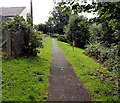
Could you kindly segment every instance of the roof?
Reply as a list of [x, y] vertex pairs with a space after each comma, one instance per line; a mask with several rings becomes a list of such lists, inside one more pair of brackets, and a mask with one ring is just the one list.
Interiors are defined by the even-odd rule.
[[26, 7], [0, 7], [0, 10], [3, 12], [0, 12], [0, 15], [5, 16], [9, 16], [20, 15], [21, 13]]

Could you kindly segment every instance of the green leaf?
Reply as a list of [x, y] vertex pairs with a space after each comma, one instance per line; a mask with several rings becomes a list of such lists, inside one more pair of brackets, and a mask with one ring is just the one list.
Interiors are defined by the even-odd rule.
[[91, 11], [87, 11], [87, 13], [91, 13]]

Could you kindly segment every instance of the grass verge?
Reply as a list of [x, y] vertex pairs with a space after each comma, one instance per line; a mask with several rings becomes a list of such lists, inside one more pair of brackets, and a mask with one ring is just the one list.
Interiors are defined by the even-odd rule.
[[48, 39], [48, 40], [44, 42], [44, 48], [39, 50], [41, 51], [40, 52], [37, 57], [33, 57], [25, 59], [26, 58], [20, 58], [9, 60], [3, 60], [2, 65], [2, 100], [5, 101], [44, 101], [47, 97], [46, 93], [48, 88], [48, 77], [50, 73], [49, 72], [50, 63], [51, 53], [51, 48], [52, 44], [51, 39]]
[[103, 66], [97, 63], [91, 58], [83, 54], [84, 50], [75, 47], [73, 52], [73, 48], [68, 44], [63, 42], [57, 41], [58, 44], [66, 58], [72, 65], [75, 72], [80, 80], [82, 80], [84, 83], [85, 88], [91, 93], [92, 97], [92, 101], [118, 101], [118, 82], [116, 77], [115, 79], [115, 75], [106, 70]]

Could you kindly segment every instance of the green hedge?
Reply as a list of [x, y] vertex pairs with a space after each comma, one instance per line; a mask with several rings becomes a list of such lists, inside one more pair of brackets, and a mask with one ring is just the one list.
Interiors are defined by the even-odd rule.
[[65, 36], [66, 35], [60, 35], [58, 38], [59, 41], [66, 42], [67, 44], [67, 40]]
[[58, 38], [59, 36], [59, 34], [51, 34], [51, 37]]

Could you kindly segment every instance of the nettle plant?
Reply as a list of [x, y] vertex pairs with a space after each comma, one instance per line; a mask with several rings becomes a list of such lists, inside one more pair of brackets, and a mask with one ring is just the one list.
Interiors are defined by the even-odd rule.
[[[23, 38], [23, 39], [21, 43], [22, 43], [22, 52], [18, 55], [21, 56], [36, 56], [39, 51], [38, 52], [37, 48], [42, 47], [43, 47], [42, 42], [40, 38], [38, 39], [37, 37], [39, 36], [38, 33], [37, 34], [31, 25], [31, 22], [30, 24], [28, 20], [28, 22], [26, 21], [25, 20], [23, 17], [19, 16], [15, 16], [13, 20], [10, 21], [6, 21], [2, 23], [3, 32], [5, 31], [10, 33], [7, 35], [11, 34], [13, 36], [18, 33], [19, 34], [24, 37]], [[15, 39], [14, 37], [13, 39]]]

